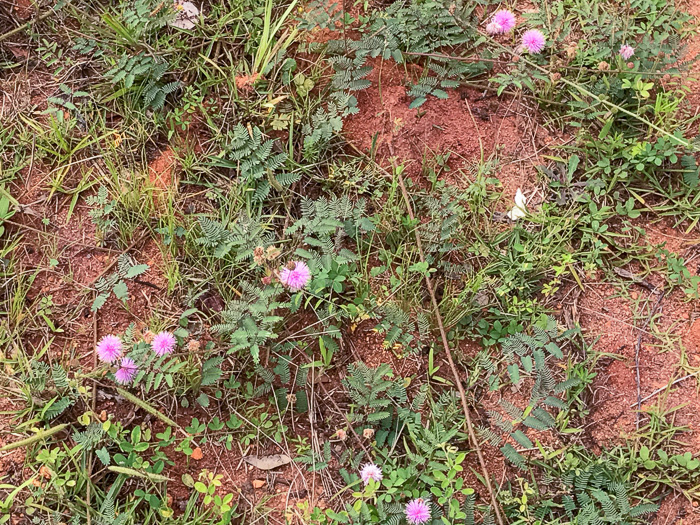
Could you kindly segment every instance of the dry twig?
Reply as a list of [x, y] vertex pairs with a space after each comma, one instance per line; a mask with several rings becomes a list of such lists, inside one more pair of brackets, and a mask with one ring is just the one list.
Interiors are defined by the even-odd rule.
[[[504, 521], [499, 508], [496, 497], [477, 437], [474, 430], [464, 388], [450, 351], [449, 345], [432, 282], [427, 272], [424, 278], [431, 300], [442, 342], [459, 394], [465, 418], [465, 422], [470, 440], [476, 452], [481, 467], [482, 473], [491, 501], [499, 525], [504, 525]], [[415, 217], [408, 193], [401, 174], [397, 172], [399, 185], [405, 202], [410, 219], [414, 221]], [[416, 243], [421, 263], [426, 263], [419, 232], [414, 229]]]
[[637, 396], [636, 427], [638, 430], [640, 422], [641, 406], [642, 402], [641, 391], [640, 368], [640, 353], [643, 334], [657, 311], [660, 304], [666, 293], [664, 289], [658, 296], [658, 298], [652, 308], [642, 328], [638, 334], [635, 352], [635, 370], [636, 378]]
[[[473, 447], [476, 452], [482, 473], [491, 501], [499, 525], [505, 525], [496, 497], [477, 437], [474, 430], [464, 388], [453, 360], [433, 286], [430, 277], [426, 274], [425, 279], [444, 348], [453, 377], [458, 390], [465, 419], [465, 424]], [[401, 174], [397, 172], [399, 185], [411, 220], [415, 220], [415, 215]], [[348, 143], [350, 147], [369, 162], [374, 163], [388, 178], [393, 178], [393, 175], [349, 141]], [[425, 257], [418, 230], [414, 229], [420, 261], [425, 263]], [[365, 451], [366, 449], [350, 424], [351, 429]], [[393, 146], [389, 143], [390, 154], [394, 157]], [[330, 398], [334, 405], [338, 408], [333, 399]]]

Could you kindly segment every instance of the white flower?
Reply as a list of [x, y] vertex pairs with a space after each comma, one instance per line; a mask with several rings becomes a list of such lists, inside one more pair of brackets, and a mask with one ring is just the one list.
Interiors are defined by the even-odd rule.
[[200, 14], [199, 10], [192, 2], [186, 1], [176, 1], [175, 4], [176, 18], [169, 25], [182, 29], [193, 29], [196, 24], [195, 22]]
[[525, 196], [519, 187], [516, 192], [515, 199], [515, 206], [511, 210], [507, 212], [507, 216], [514, 221], [527, 215], [526, 200]]
[[380, 482], [383, 478], [382, 472], [380, 467], [373, 463], [366, 463], [362, 468], [360, 472], [361, 478], [366, 486], [370, 480], [374, 480], [376, 483]]

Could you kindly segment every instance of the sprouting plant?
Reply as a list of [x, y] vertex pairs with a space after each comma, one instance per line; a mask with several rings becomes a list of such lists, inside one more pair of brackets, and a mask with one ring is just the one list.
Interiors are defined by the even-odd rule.
[[300, 174], [276, 173], [287, 162], [287, 154], [283, 152], [274, 152], [276, 140], [266, 140], [261, 130], [257, 127], [249, 129], [239, 123], [227, 134], [224, 152], [210, 160], [213, 166], [234, 170], [238, 175], [241, 183], [254, 189], [253, 201], [259, 202], [266, 199], [272, 187], [279, 191], [290, 186], [300, 178]]
[[238, 219], [227, 225], [203, 216], [198, 219], [202, 235], [196, 238], [196, 242], [206, 248], [214, 251], [214, 255], [219, 258], [224, 258], [230, 254], [237, 262], [253, 260], [256, 248], [260, 247], [267, 249], [274, 243], [275, 239], [260, 220], [242, 214]]
[[392, 417], [395, 413], [395, 403], [404, 404], [407, 399], [406, 388], [400, 383], [393, 379], [393, 375], [390, 365], [382, 364], [375, 368], [369, 367], [363, 363], [348, 364], [348, 374], [343, 381], [353, 402], [352, 410], [348, 416], [349, 421], [362, 426], [359, 428], [370, 428], [386, 424], [391, 421]]
[[255, 397], [273, 393], [276, 399], [276, 404], [282, 410], [292, 408], [299, 413], [305, 413], [308, 409], [308, 401], [305, 387], [307, 382], [308, 368], [302, 368], [293, 364], [290, 355], [278, 355], [275, 365], [272, 369], [265, 368], [260, 365], [256, 365], [256, 372], [263, 381], [254, 392]]
[[[524, 431], [528, 429], [545, 430], [556, 427], [556, 420], [547, 407], [565, 410], [568, 405], [557, 396], [565, 393], [579, 383], [579, 378], [573, 377], [557, 382], [554, 369], [546, 361], [553, 359], [563, 359], [564, 355], [560, 345], [568, 339], [569, 333], [559, 335], [556, 321], [550, 317], [543, 317], [540, 321], [532, 326], [532, 335], [522, 332], [512, 334], [505, 339], [501, 347], [505, 359], [508, 377], [513, 385], [522, 386], [525, 375], [531, 379], [530, 397], [527, 406], [523, 409], [504, 397], [499, 403], [506, 416], [495, 410], [488, 411], [491, 423], [525, 449], [533, 448], [534, 444]], [[508, 441], [502, 445], [502, 438], [495, 432], [487, 428], [481, 428], [482, 434], [495, 446], [500, 446], [501, 451], [509, 461], [524, 470], [527, 464], [525, 457]], [[494, 389], [498, 383], [497, 375], [487, 380]]]
[[72, 91], [69, 87], [64, 84], [60, 84], [59, 87], [61, 93], [57, 96], [48, 97], [47, 101], [52, 105], [43, 112], [46, 114], [50, 114], [59, 122], [64, 122], [64, 112], [70, 112], [82, 120], [83, 118], [79, 113], [79, 106], [91, 95], [85, 91]]
[[222, 313], [222, 323], [214, 326], [212, 330], [228, 336], [231, 345], [229, 352], [248, 351], [253, 358], [255, 363], [259, 363], [261, 350], [272, 340], [278, 337], [277, 327], [284, 317], [274, 314], [279, 309], [289, 307], [288, 303], [279, 300], [281, 290], [278, 284], [260, 286], [247, 282], [240, 282], [241, 298], [230, 302]]
[[104, 238], [106, 234], [115, 228], [116, 222], [112, 215], [117, 205], [117, 201], [109, 198], [109, 194], [107, 188], [101, 184], [96, 195], [87, 196], [86, 203], [91, 206], [95, 207], [88, 212], [100, 235]]
[[50, 366], [41, 361], [32, 361], [27, 374], [24, 378], [25, 388], [25, 394], [30, 404], [41, 420], [49, 421], [59, 416], [76, 402], [78, 395], [75, 383], [69, 379], [66, 369], [57, 362]]
[[304, 125], [303, 129], [304, 137], [304, 157], [309, 160], [315, 160], [327, 146], [335, 134], [339, 133], [342, 129], [343, 125], [343, 119], [349, 115], [355, 114], [359, 111], [357, 107], [357, 100], [354, 96], [341, 92], [333, 92], [330, 97], [326, 108], [319, 108], [312, 117], [310, 123]]
[[181, 85], [179, 81], [173, 81], [165, 83], [161, 81], [168, 69], [168, 63], [144, 54], [131, 55], [123, 54], [105, 75], [110, 78], [112, 84], [123, 82], [124, 92], [135, 91], [140, 95], [145, 106], [156, 110], [163, 107], [167, 95], [178, 89]]
[[150, 268], [147, 264], [137, 264], [129, 254], [125, 253], [119, 257], [116, 271], [99, 278], [95, 284], [95, 287], [98, 293], [92, 305], [92, 310], [95, 311], [99, 309], [104, 305], [111, 294], [126, 305], [129, 295], [127, 281], [136, 279]]

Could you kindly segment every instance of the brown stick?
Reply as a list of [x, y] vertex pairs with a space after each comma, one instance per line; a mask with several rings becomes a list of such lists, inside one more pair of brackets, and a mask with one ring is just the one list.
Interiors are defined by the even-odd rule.
[[34, 23], [40, 22], [49, 17], [57, 12], [52, 9], [50, 9], [38, 17], [34, 19], [34, 18], [16, 28], [5, 33], [0, 36], [0, 42], [4, 41], [14, 35], [19, 33]]
[[639, 429], [641, 409], [642, 400], [641, 393], [640, 364], [640, 352], [643, 335], [655, 314], [666, 292], [662, 291], [652, 308], [643, 326], [639, 331], [635, 351], [635, 371], [636, 377], [637, 397], [636, 428]]
[[[370, 455], [368, 450], [365, 446], [362, 440], [355, 430], [351, 422], [350, 422], [345, 414], [339, 407], [333, 398], [329, 393], [326, 388], [324, 384], [319, 380], [318, 384], [321, 388], [325, 396], [330, 400], [334, 407], [343, 417], [350, 430], [365, 453], [369, 459]], [[303, 357], [308, 361], [306, 362], [313, 363], [312, 359], [304, 352], [300, 352]]]
[[[684, 381], [689, 378], [697, 376], [700, 372], [699, 370], [691, 374], [686, 375], [676, 379], [669, 384], [665, 386], [655, 390], [650, 394], [641, 399], [641, 402], [647, 401], [655, 396], [677, 384]], [[629, 408], [634, 408], [637, 404], [637, 402], [630, 404]]]
[[[86, 517], [87, 525], [91, 525], [91, 485], [93, 466], [93, 453], [88, 457], [87, 474], [86, 499]], [[97, 353], [96, 349], [97, 343], [97, 309], [93, 313], [93, 372], [97, 367]], [[96, 409], [97, 392], [98, 384], [97, 380], [93, 380], [93, 389], [91, 403], [91, 410], [94, 416]]]
[[[464, 388], [453, 360], [433, 286], [432, 281], [426, 272], [424, 277], [438, 325], [439, 330], [450, 368], [454, 378], [459, 393], [463, 411], [465, 416], [465, 422], [472, 446], [476, 451], [483, 475], [499, 525], [505, 525], [497, 502], [496, 497], [477, 437], [474, 430]], [[415, 220], [413, 209], [401, 173], [396, 171], [400, 188], [411, 220]], [[425, 263], [425, 258], [418, 230], [414, 229], [415, 237], [421, 263]], [[393, 157], [393, 149], [389, 143], [390, 150]]]
[[[487, 62], [501, 64], [513, 64], [513, 60], [490, 59], [477, 57], [461, 57], [438, 53], [405, 52], [404, 55], [425, 57], [432, 58], [436, 58], [444, 60], [448, 59], [463, 62]], [[601, 71], [597, 69], [571, 66], [557, 66], [561, 69], [599, 73]], [[638, 72], [642, 75], [653, 76], [662, 76], [668, 73], [664, 72]], [[629, 70], [623, 70], [607, 69], [605, 73], [629, 73]]]
[[[479, 443], [474, 431], [465, 391], [453, 360], [439, 308], [430, 277], [426, 273], [425, 280], [441, 336], [441, 340], [445, 350], [450, 368], [456, 383], [465, 417], [465, 424], [473, 447], [476, 452], [491, 501], [499, 525], [505, 525], [488, 472]], [[411, 220], [415, 220], [413, 209], [401, 174], [397, 172], [400, 188]], [[346, 143], [355, 151], [369, 162], [374, 164], [389, 177], [393, 177], [387, 170], [346, 139]], [[415, 228], [414, 232], [421, 262], [426, 262], [418, 230]], [[394, 157], [393, 146], [389, 143], [390, 154]]]

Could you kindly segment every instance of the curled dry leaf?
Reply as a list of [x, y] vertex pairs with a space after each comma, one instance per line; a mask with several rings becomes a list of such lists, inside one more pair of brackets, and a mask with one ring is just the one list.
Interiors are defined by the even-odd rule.
[[169, 25], [182, 29], [192, 29], [196, 26], [196, 21], [200, 13], [198, 8], [192, 2], [186, 1], [176, 1], [175, 4], [176, 17]]
[[291, 458], [285, 454], [273, 454], [275, 455], [259, 456], [248, 456], [243, 458], [247, 463], [261, 470], [270, 470], [287, 464], [291, 462]]

